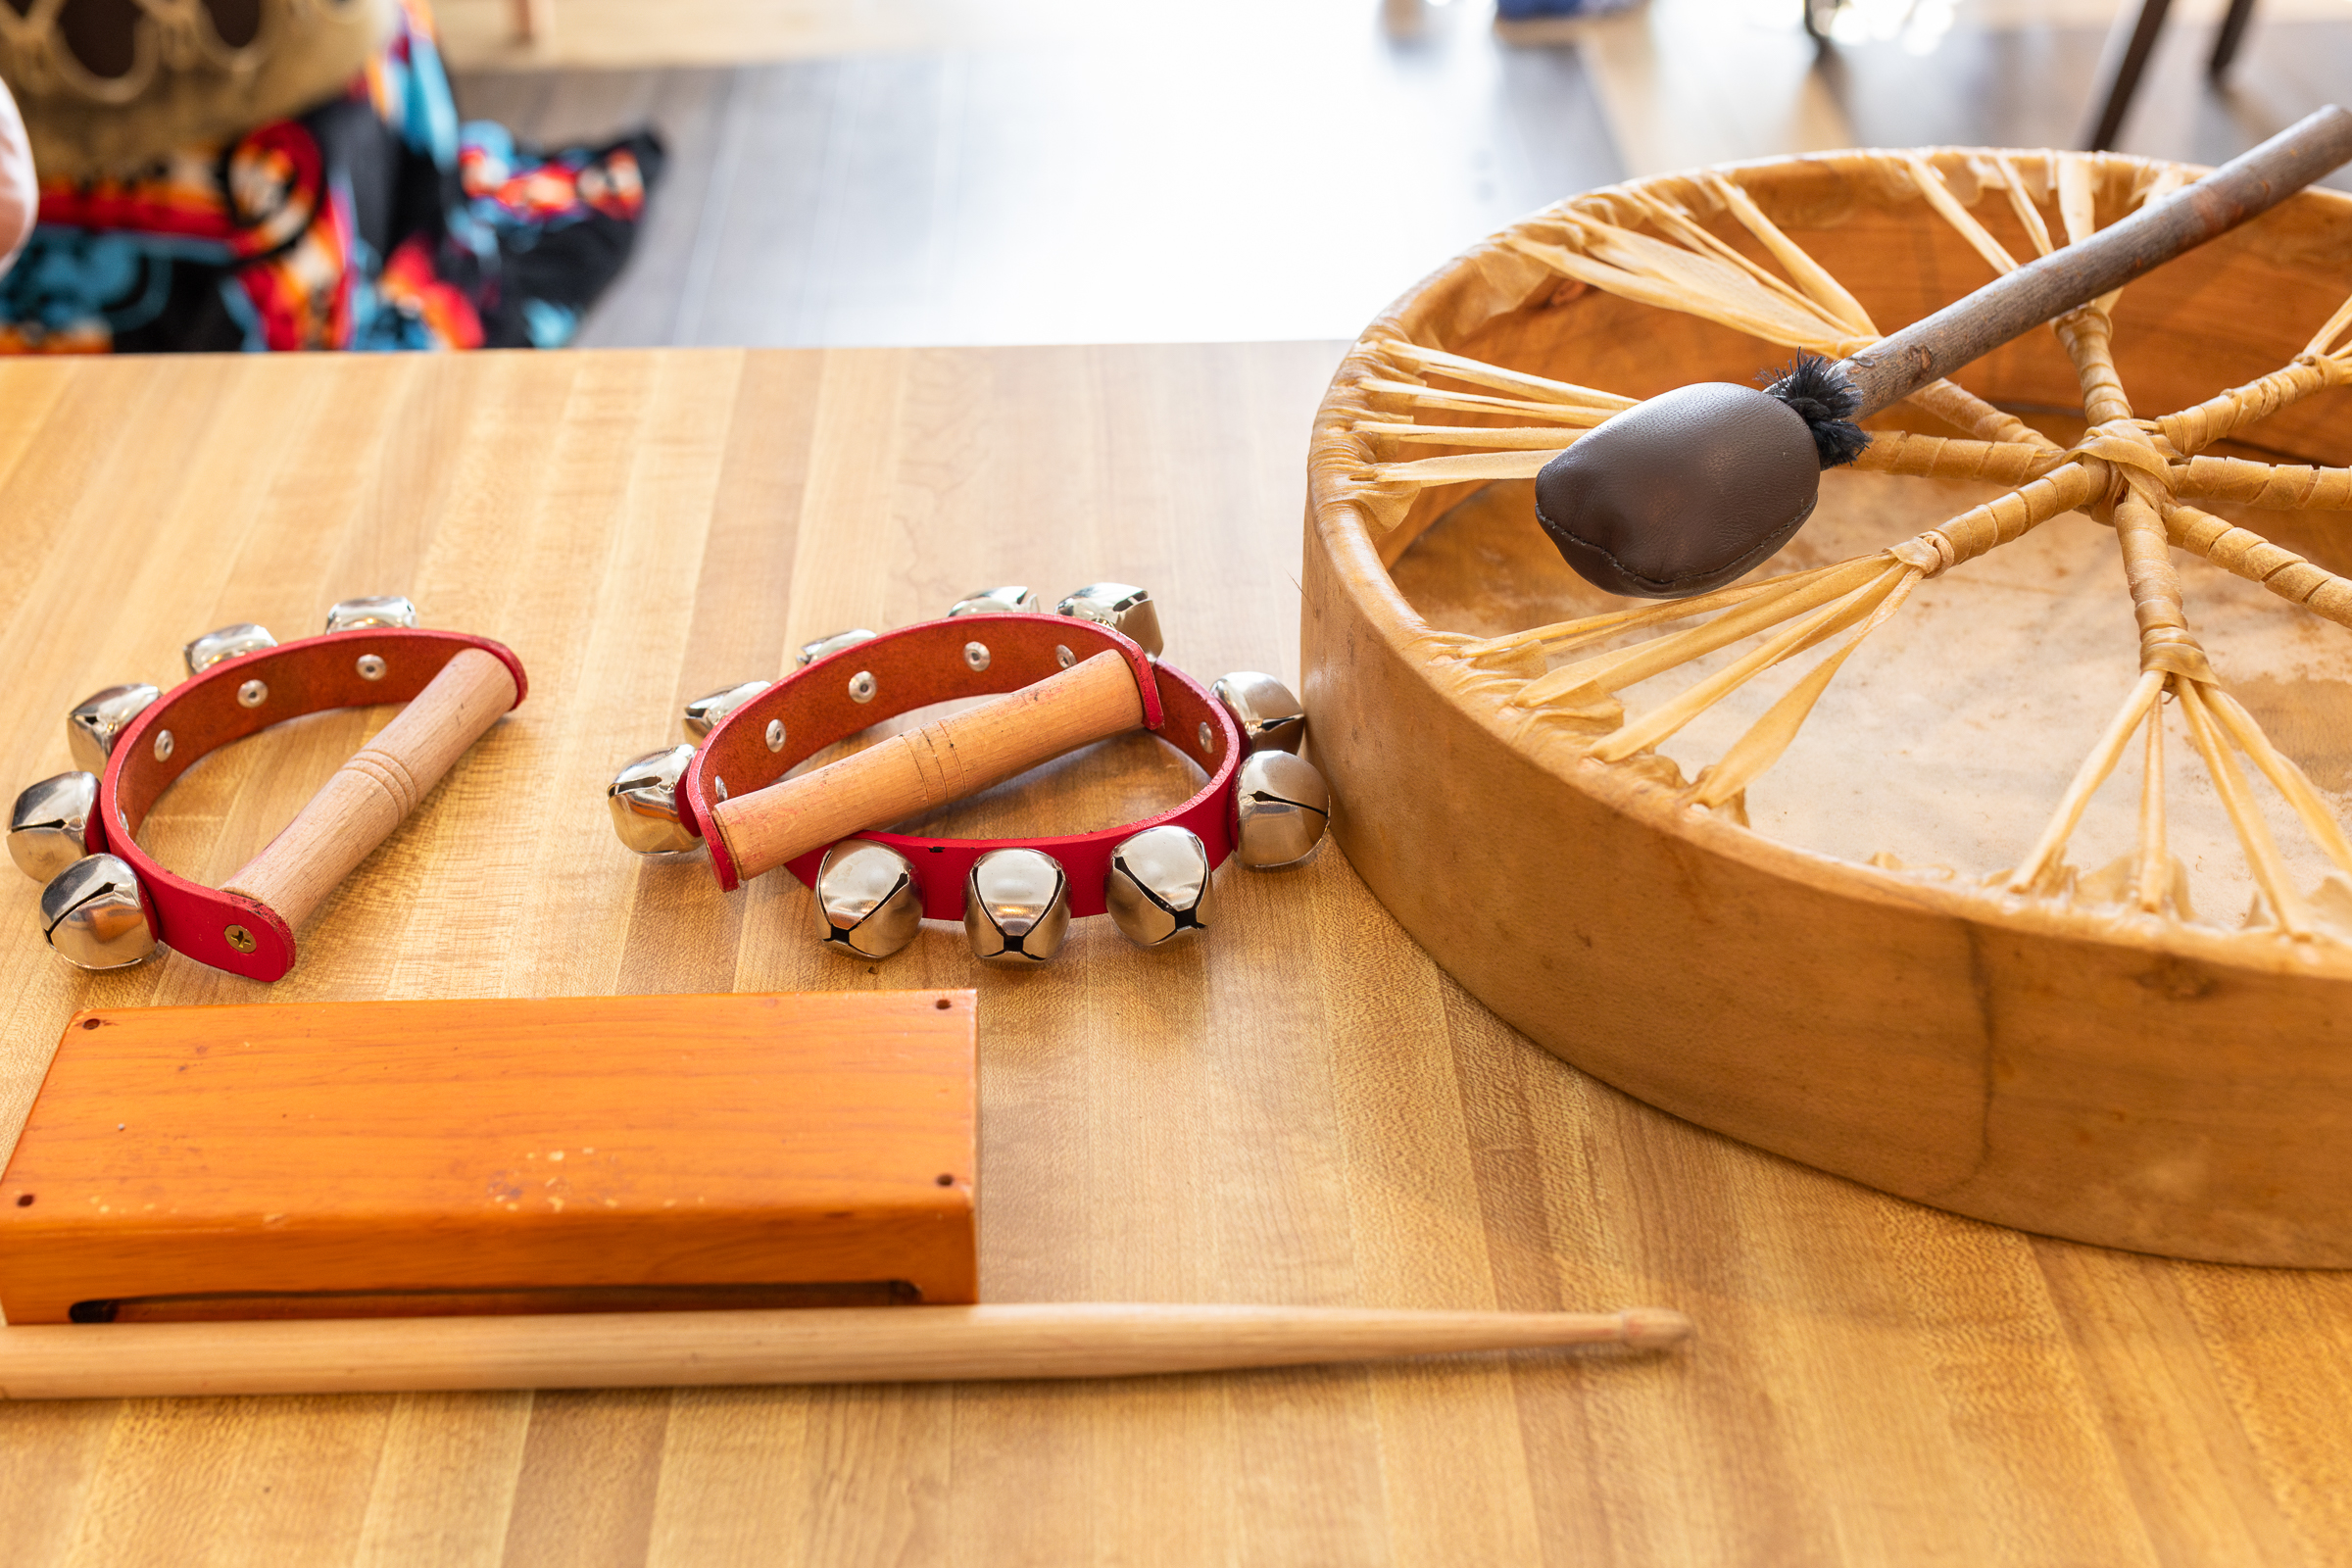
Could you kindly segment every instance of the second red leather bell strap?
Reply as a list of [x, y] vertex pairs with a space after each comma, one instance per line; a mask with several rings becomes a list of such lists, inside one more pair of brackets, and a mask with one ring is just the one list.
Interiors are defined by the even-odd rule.
[[[1228, 711], [1200, 684], [1106, 626], [1062, 615], [1015, 613], [945, 618], [896, 629], [813, 662], [735, 709], [704, 739], [677, 789], [678, 819], [707, 842], [721, 888], [732, 889], [741, 882], [720, 839], [705, 830], [709, 812], [722, 798], [764, 787], [827, 747], [876, 723], [940, 702], [1013, 692], [1105, 650], [1120, 653], [1136, 671], [1148, 729], [1203, 768], [1209, 779], [1192, 798], [1152, 817], [1090, 833], [1020, 839], [939, 839], [873, 831], [853, 835], [889, 846], [912, 861], [922, 887], [927, 919], [961, 920], [966, 875], [981, 855], [1009, 847], [1041, 850], [1062, 864], [1073, 915], [1101, 914], [1112, 852], [1133, 834], [1164, 823], [1184, 827], [1201, 838], [1213, 867], [1229, 857], [1233, 844], [1231, 785], [1244, 753], [1239, 730]], [[813, 887], [823, 849], [787, 863], [796, 878]], [[771, 724], [780, 722], [782, 745], [770, 749]], [[968, 644], [986, 648], [985, 660], [967, 658]], [[860, 671], [872, 682], [852, 684]]]

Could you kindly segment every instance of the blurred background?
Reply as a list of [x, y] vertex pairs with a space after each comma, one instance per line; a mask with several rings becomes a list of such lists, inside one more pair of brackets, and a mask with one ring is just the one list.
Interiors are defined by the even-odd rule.
[[[1838, 146], [1953, 143], [2085, 147], [2144, 8], [2141, 0], [1651, 0], [1608, 15], [1498, 17], [1494, 0], [437, 0], [460, 110], [554, 144], [650, 122], [672, 154], [628, 269], [584, 322], [583, 346], [947, 344], [1345, 338], [1439, 262], [1523, 212], [1599, 183], [1692, 165]], [[2173, 0], [2112, 143], [2126, 152], [2219, 163], [2352, 87], [2352, 0], [2260, 0], [2221, 81], [2206, 74], [2225, 0]], [[1543, 10], [1546, 0], [1499, 0], [1506, 11]]]
[[[0, 73], [24, 119], [0, 97], [0, 352], [706, 345], [794, 346], [1345, 339], [1446, 258], [1535, 208], [1629, 176], [1822, 148], [1960, 144], [2092, 148], [2218, 164], [2352, 88], [2351, 0], [0, 0]], [[7, 260], [31, 212], [37, 175], [38, 229]]]

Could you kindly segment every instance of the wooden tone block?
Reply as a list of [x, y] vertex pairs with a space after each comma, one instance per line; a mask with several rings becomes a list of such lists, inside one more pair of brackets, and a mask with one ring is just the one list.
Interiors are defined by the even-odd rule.
[[139, 1318], [308, 1317], [855, 1303], [895, 1300], [967, 1304], [976, 1298], [974, 992], [651, 997], [102, 1009], [72, 1019], [0, 1185], [0, 1307], [12, 1324]]

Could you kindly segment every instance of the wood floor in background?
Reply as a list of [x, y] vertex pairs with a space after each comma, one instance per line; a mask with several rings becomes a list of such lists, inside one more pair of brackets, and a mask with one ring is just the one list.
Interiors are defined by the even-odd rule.
[[[1395, 59], [1364, 29], [1319, 64], [1299, 43], [1220, 55], [1178, 40], [1162, 56], [1102, 55], [1083, 45], [957, 53], [875, 54], [735, 68], [474, 74], [457, 79], [462, 110], [546, 141], [597, 135], [650, 120], [674, 153], [630, 270], [588, 323], [587, 346], [886, 344], [1243, 340], [1351, 336], [1400, 290], [1473, 238], [1558, 195], [1621, 177], [1621, 167], [1574, 49], [1456, 49]], [[1359, 124], [1380, 152], [1347, 156], [1333, 131]]]
[[[1151, 54], [1075, 40], [713, 67], [481, 72], [457, 78], [462, 109], [546, 141], [593, 137], [651, 122], [674, 155], [630, 268], [585, 324], [584, 346], [818, 346], [1348, 338], [1410, 282], [1487, 232], [1549, 201], [1637, 172], [1814, 145], [2072, 144], [2105, 34], [2083, 26], [1956, 30], [1925, 57], [1887, 41], [1833, 49], [1814, 70], [1810, 48], [1763, 28], [1688, 39], [1660, 58], [1657, 20], [1700, 0], [1657, 0], [1658, 13], [1587, 29], [1584, 44], [1513, 49], [1459, 24], [1399, 39], [1364, 24], [1330, 32], [1273, 27], [1250, 49], [1181, 33]], [[2125, 151], [2220, 163], [2352, 84], [2352, 23], [2259, 23], [2226, 94], [2206, 88], [2200, 71], [2209, 28], [2181, 24], [2166, 36], [2126, 130]]]
[[[434, 0], [433, 9], [448, 57], [466, 67], [501, 63], [529, 66], [609, 68], [653, 65], [730, 64], [896, 50], [941, 50], [1067, 37], [1118, 24], [1118, 9], [1087, 0], [540, 0], [541, 35], [523, 41], [514, 26], [514, 0]], [[1248, 4], [1250, 0], [1187, 0], [1185, 19], [1196, 20], [1219, 4]], [[1305, 0], [1334, 12], [1355, 0]]]

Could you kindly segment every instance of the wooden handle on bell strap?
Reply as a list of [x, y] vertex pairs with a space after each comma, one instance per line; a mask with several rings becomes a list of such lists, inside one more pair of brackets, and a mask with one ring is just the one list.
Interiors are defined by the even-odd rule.
[[2248, 220], [2352, 159], [2352, 112], [2330, 104], [2171, 196], [2084, 239], [2034, 261], [1848, 359], [1841, 367], [1862, 398], [1854, 418], [1867, 417], [2030, 330]]
[[1661, 1348], [1687, 1339], [1691, 1326], [1680, 1313], [1649, 1307], [1608, 1313], [1437, 1311], [1217, 1305], [1038, 1304], [956, 1307], [915, 1306], [487, 1317], [0, 1327], [0, 1399], [1093, 1378], [1198, 1372], [1482, 1351], [1614, 1344], [1638, 1349]]
[[269, 845], [224, 884], [224, 889], [266, 904], [291, 928], [299, 928], [331, 891], [396, 829], [454, 763], [518, 698], [514, 678], [504, 662], [477, 647], [461, 650], [377, 736], [351, 758]]
[[861, 830], [882, 827], [971, 795], [1083, 745], [1139, 728], [1145, 715], [1134, 667], [1123, 655], [1105, 651], [1039, 682], [884, 741], [819, 769], [718, 803], [710, 815], [741, 878], [751, 878]]

